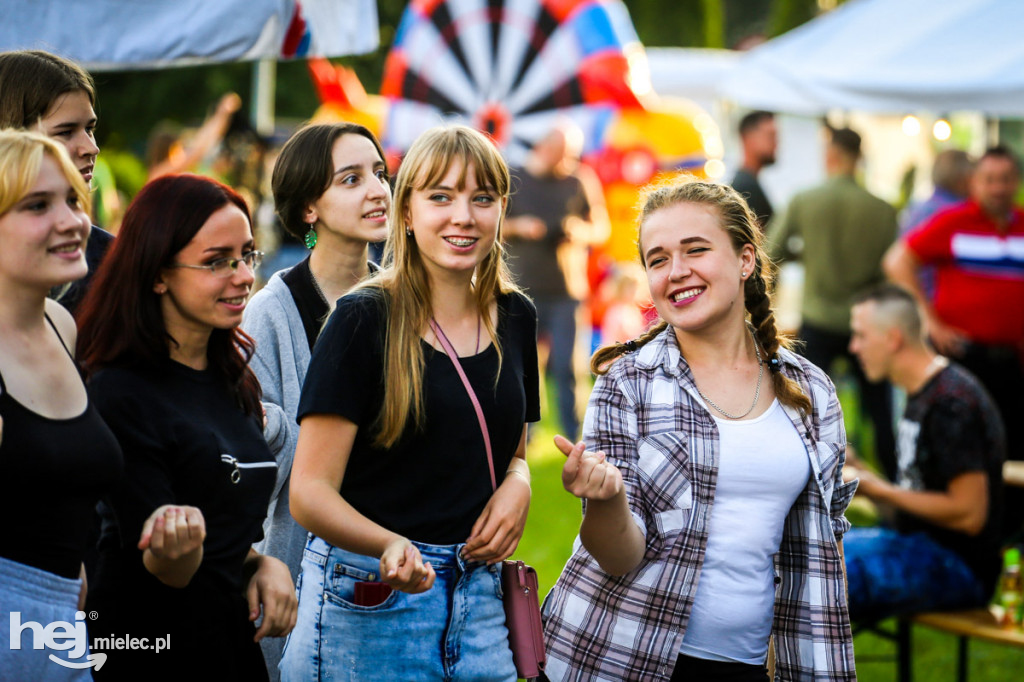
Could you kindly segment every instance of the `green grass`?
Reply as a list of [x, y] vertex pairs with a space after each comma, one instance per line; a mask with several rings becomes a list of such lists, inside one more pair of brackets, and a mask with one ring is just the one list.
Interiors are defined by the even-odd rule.
[[[544, 410], [545, 419], [531, 431], [528, 455], [531, 468], [533, 493], [527, 525], [515, 558], [525, 561], [537, 569], [542, 598], [553, 585], [570, 555], [581, 517], [581, 503], [562, 488], [560, 475], [564, 457], [553, 445], [552, 438], [556, 431], [550, 410]], [[914, 679], [918, 682], [953, 682], [956, 677], [957, 640], [953, 636], [917, 626], [913, 631]], [[1024, 650], [1001, 645], [971, 641], [969, 679], [973, 682], [1005, 682], [1024, 678]], [[880, 656], [893, 656], [895, 644], [866, 631], [854, 638], [858, 677], [861, 682], [888, 682], [896, 680], [896, 666], [894, 660], [878, 661], [868, 659]], [[869, 523], [873, 519], [870, 510], [857, 506], [850, 509], [849, 516], [859, 524]], [[855, 432], [858, 426], [855, 409], [847, 410], [847, 427]], [[848, 395], [841, 395], [844, 405], [853, 398]], [[887, 622], [882, 626], [893, 630], [893, 622]]]

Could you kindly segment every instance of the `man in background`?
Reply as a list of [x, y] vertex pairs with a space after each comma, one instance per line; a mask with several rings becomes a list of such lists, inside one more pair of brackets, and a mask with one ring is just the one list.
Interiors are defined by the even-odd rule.
[[763, 230], [767, 226], [774, 214], [773, 208], [758, 179], [759, 172], [765, 167], [773, 165], [776, 161], [777, 139], [777, 129], [773, 113], [766, 111], [755, 111], [745, 115], [740, 121], [739, 132], [743, 155], [743, 162], [730, 184], [746, 199], [748, 204], [757, 217]]
[[[971, 182], [971, 200], [938, 214], [892, 247], [885, 257], [885, 271], [892, 280], [914, 293], [925, 313], [928, 336], [938, 351], [958, 361], [980, 380], [996, 402], [1007, 430], [1007, 458], [1015, 460], [1024, 459], [1024, 308], [1024, 211], [1013, 204], [1020, 185], [1020, 161], [1006, 147], [994, 147], [985, 152], [978, 161]], [[1021, 531], [1024, 524], [1024, 489], [1007, 490], [1003, 533], [1007, 538]], [[921, 289], [917, 276], [925, 265], [935, 267], [935, 292], [930, 300]]]
[[576, 341], [576, 314], [579, 303], [588, 293], [586, 274], [587, 247], [605, 242], [610, 234], [610, 226], [599, 183], [595, 175], [579, 163], [584, 141], [582, 131], [569, 121], [563, 121], [534, 145], [522, 169], [513, 169], [513, 190], [503, 230], [509, 255], [508, 263], [519, 283], [533, 299], [538, 313], [538, 340], [547, 350], [546, 375], [555, 385], [559, 423], [566, 437], [575, 440], [579, 435], [579, 419], [576, 407], [574, 349]]
[[893, 528], [853, 528], [843, 538], [852, 619], [876, 619], [899, 613], [980, 606], [991, 598], [1000, 569], [1000, 531], [1005, 439], [1003, 425], [993, 401], [977, 379], [962, 367], [931, 350], [926, 344], [919, 310], [913, 294], [889, 283], [861, 297], [851, 310], [851, 347], [869, 380], [887, 380], [906, 391], [907, 403], [898, 428], [898, 473], [894, 484], [858, 467], [855, 458], [848, 457], [844, 476], [861, 479], [857, 492], [894, 511]]
[[892, 425], [891, 389], [887, 383], [875, 384], [869, 383], [848, 349], [850, 334], [849, 310], [856, 295], [885, 281], [881, 263], [883, 255], [896, 238], [898, 229], [895, 210], [886, 202], [870, 193], [856, 181], [855, 175], [861, 155], [861, 137], [855, 131], [845, 128], [831, 131], [831, 138], [825, 149], [826, 182], [821, 186], [798, 193], [792, 200], [784, 215], [776, 217], [768, 230], [769, 255], [777, 262], [797, 258], [803, 261], [805, 271], [799, 337], [805, 342], [804, 356], [837, 380], [835, 360], [844, 357], [859, 387], [861, 413], [869, 417], [874, 431], [875, 454], [886, 475], [891, 478], [896, 474], [895, 447]]

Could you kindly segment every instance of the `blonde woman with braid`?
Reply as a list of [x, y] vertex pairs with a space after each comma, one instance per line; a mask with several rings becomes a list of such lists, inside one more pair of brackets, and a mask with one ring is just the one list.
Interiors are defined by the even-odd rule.
[[640, 339], [599, 349], [591, 364], [598, 377], [586, 414], [583, 442], [574, 445], [558, 436], [555, 443], [568, 456], [562, 473], [564, 488], [583, 500], [584, 516], [575, 550], [545, 605], [549, 680], [765, 680], [769, 638], [775, 640], [776, 680], [855, 680], [840, 538], [849, 526], [843, 514], [856, 485], [842, 483], [845, 440], [841, 410], [833, 386], [822, 371], [788, 349], [776, 326], [768, 292], [770, 273], [755, 216], [732, 187], [691, 180], [654, 189], [646, 194], [639, 221], [638, 250], [660, 322]]
[[[406, 680], [513, 682], [516, 678], [500, 594], [500, 561], [512, 554], [523, 532], [530, 499], [525, 422], [540, 419], [535, 307], [512, 283], [504, 263], [499, 234], [509, 191], [508, 169], [494, 145], [480, 133], [464, 126], [429, 129], [412, 145], [397, 174], [383, 271], [340, 299], [314, 349], [298, 409], [300, 428], [290, 484], [291, 512], [311, 534], [303, 556], [297, 628], [286, 646], [281, 666], [282, 680], [357, 679], [363, 682]], [[456, 368], [456, 359], [477, 398], [493, 450], [493, 471], [474, 403]]]

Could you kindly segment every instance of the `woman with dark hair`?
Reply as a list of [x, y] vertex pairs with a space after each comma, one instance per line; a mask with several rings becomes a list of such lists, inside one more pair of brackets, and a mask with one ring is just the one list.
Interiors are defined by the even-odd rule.
[[583, 500], [584, 515], [574, 552], [544, 604], [549, 680], [604, 680], [765, 682], [769, 639], [774, 640], [778, 680], [856, 680], [840, 539], [850, 526], [843, 514], [857, 484], [842, 482], [846, 435], [836, 391], [823, 371], [787, 349], [787, 339], [777, 331], [770, 295], [771, 265], [764, 254], [757, 219], [734, 188], [691, 179], [652, 189], [644, 198], [638, 230], [639, 255], [660, 321], [638, 339], [599, 349], [591, 366], [598, 375], [585, 418], [584, 441], [574, 445], [558, 436], [555, 444], [568, 456], [562, 475], [565, 489]]
[[62, 667], [49, 660], [53, 654], [72, 664], [85, 663], [88, 646], [82, 624], [80, 646], [66, 652], [34, 648], [41, 638], [28, 623], [77, 625], [84, 589], [82, 578], [91, 515], [98, 499], [116, 483], [122, 464], [119, 446], [87, 395], [71, 354], [75, 344], [75, 324], [69, 313], [46, 296], [50, 290], [84, 276], [89, 198], [85, 183], [60, 144], [35, 132], [0, 130], [0, 400], [0, 512], [5, 520], [0, 526], [0, 606], [4, 621], [0, 625], [0, 675], [5, 679], [89, 680], [89, 670]]
[[[295, 419], [301, 390], [316, 339], [336, 300], [377, 268], [367, 260], [368, 243], [386, 238], [390, 190], [382, 148], [370, 131], [358, 124], [312, 124], [301, 129], [285, 144], [274, 167], [272, 185], [276, 209], [287, 231], [306, 242], [311, 255], [293, 267], [275, 274], [253, 298], [244, 314], [243, 327], [257, 342], [251, 366], [261, 384], [266, 420], [264, 434], [278, 463], [277, 478], [260, 551], [284, 560], [297, 579], [307, 532], [292, 519], [288, 501], [288, 484], [299, 428]], [[283, 642], [278, 638], [261, 643], [272, 675], [275, 679]]]
[[[117, 651], [96, 675], [105, 679], [136, 679], [143, 668], [148, 679], [184, 679], [199, 672], [206, 679], [235, 680], [267, 679], [258, 641], [265, 636], [284, 636], [295, 622], [296, 596], [285, 564], [250, 549], [259, 538], [277, 468], [263, 438], [259, 384], [247, 364], [254, 348], [251, 339], [238, 328], [262, 253], [255, 250], [246, 202], [230, 188], [204, 177], [181, 175], [163, 177], [145, 186], [126, 211], [121, 233], [82, 306], [78, 351], [89, 378], [91, 395], [125, 451], [126, 475], [103, 513], [104, 520], [96, 582], [88, 603], [99, 617], [90, 623], [95, 636], [170, 637], [167, 650]], [[258, 631], [252, 622], [263, 615]]]
[[[36, 50], [0, 52], [0, 128], [22, 128], [38, 131], [60, 142], [67, 150], [73, 163], [89, 186], [91, 182], [99, 149], [94, 138], [97, 123], [95, 87], [91, 76], [74, 62], [44, 51]], [[88, 273], [60, 297], [62, 304], [73, 312], [87, 289], [92, 276], [113, 239], [112, 235], [93, 225], [86, 249]]]

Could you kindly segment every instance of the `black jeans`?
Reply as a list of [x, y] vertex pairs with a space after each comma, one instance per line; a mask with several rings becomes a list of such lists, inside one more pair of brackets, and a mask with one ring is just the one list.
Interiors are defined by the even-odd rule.
[[[1001, 415], [1006, 434], [1006, 458], [1010, 460], [1024, 460], [1024, 369], [1015, 348], [1004, 346], [991, 346], [969, 343], [962, 356], [952, 358], [976, 376], [992, 397]], [[1024, 489], [1008, 486], [1004, 490], [1002, 536], [1004, 540], [1018, 540], [1024, 536]]]
[[801, 326], [799, 335], [806, 345], [802, 353], [808, 360], [826, 372], [836, 382], [836, 377], [832, 365], [839, 356], [846, 358], [858, 386], [860, 398], [860, 411], [869, 418], [873, 426], [876, 457], [886, 476], [891, 480], [895, 480], [897, 469], [893, 423], [891, 385], [887, 382], [872, 383], [867, 379], [857, 359], [848, 350], [850, 338], [848, 334], [840, 334], [806, 325]]
[[680, 654], [670, 682], [766, 682], [768, 678], [767, 669], [762, 665], [755, 665], [733, 662], [725, 662], [701, 659]]

